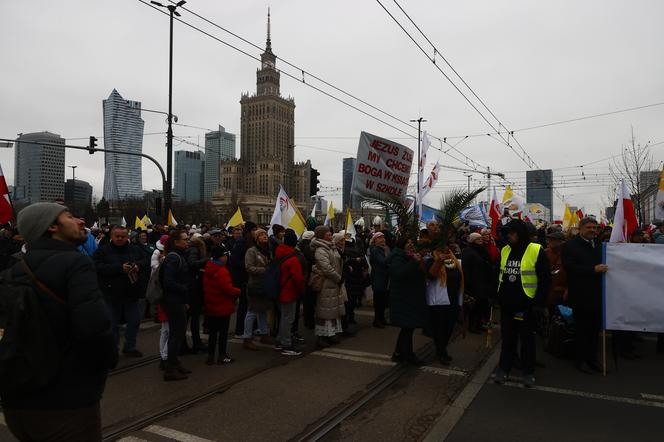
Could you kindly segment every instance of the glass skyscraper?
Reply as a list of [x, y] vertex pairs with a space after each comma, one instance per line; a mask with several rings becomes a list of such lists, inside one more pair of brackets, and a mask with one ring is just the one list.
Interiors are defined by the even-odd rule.
[[539, 203], [548, 208], [551, 214], [553, 213], [553, 173], [551, 169], [545, 170], [531, 170], [526, 172], [526, 181], [527, 203]]
[[344, 158], [342, 166], [342, 198], [343, 210], [349, 209], [356, 209], [361, 208], [361, 203], [362, 199], [356, 195], [351, 195], [351, 190], [354, 173], [356, 165], [356, 159], [351, 157], [352, 158]]
[[201, 202], [203, 191], [204, 154], [196, 151], [183, 151], [175, 151], [174, 188], [174, 198], [178, 200], [190, 203]]
[[35, 133], [20, 134], [16, 140], [15, 157], [15, 172], [14, 177], [15, 189], [14, 198], [30, 203], [41, 202], [51, 202], [64, 199], [65, 148], [57, 146], [43, 146], [35, 143], [43, 143], [65, 145], [65, 140], [60, 135], [44, 131]]
[[[104, 148], [128, 152], [142, 153], [144, 122], [141, 117], [141, 102], [125, 100], [114, 88], [107, 100], [103, 100], [104, 138]], [[107, 201], [111, 201], [128, 198], [142, 198], [142, 157], [133, 155], [128, 155], [105, 152], [105, 170], [103, 196]]]
[[214, 192], [218, 190], [220, 186], [220, 162], [223, 161], [235, 159], [236, 151], [236, 135], [226, 132], [224, 127], [219, 126], [219, 130], [206, 133], [205, 138], [205, 160], [204, 183], [204, 201], [210, 201]]

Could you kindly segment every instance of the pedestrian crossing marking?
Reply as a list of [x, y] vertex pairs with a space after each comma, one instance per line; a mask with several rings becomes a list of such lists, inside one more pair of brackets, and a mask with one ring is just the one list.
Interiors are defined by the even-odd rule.
[[[658, 408], [664, 408], [664, 402], [659, 402], [618, 396], [606, 395], [596, 393], [586, 392], [568, 389], [535, 385], [535, 386], [527, 389], [546, 392], [586, 398], [604, 400], [614, 402], [624, 403], [634, 405], [648, 406]], [[526, 388], [522, 384], [514, 382], [506, 382], [502, 385], [515, 388]]]
[[141, 430], [141, 431], [148, 432], [156, 435], [161, 436], [175, 440], [181, 442], [215, 442], [211, 440], [199, 437], [194, 435], [169, 428], [157, 425], [151, 425]]
[[664, 396], [662, 395], [658, 395], [643, 393], [641, 393], [641, 397], [645, 399], [649, 399], [661, 401], [664, 401]]

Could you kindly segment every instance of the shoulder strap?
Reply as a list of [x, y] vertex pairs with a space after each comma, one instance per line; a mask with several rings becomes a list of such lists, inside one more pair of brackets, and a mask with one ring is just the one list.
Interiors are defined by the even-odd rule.
[[58, 302], [64, 304], [65, 302], [63, 298], [56, 294], [42, 282], [38, 279], [34, 273], [25, 261], [24, 259], [20, 261], [22, 268], [29, 277], [41, 291], [45, 293]]

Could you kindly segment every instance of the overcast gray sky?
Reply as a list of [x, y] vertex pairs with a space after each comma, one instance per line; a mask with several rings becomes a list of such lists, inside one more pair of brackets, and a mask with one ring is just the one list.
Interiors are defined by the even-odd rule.
[[[664, 59], [662, 55], [664, 3], [658, 0], [471, 1], [399, 0], [401, 4], [445, 56], [507, 127], [517, 129], [554, 121], [664, 101]], [[102, 134], [102, 101], [115, 87], [127, 99], [141, 101], [145, 108], [167, 110], [168, 18], [136, 0], [93, 1], [89, 0], [23, 0], [3, 2], [0, 32], [2, 67], [0, 87], [0, 137], [14, 138], [18, 133], [46, 130], [60, 134], [71, 144], [86, 145], [87, 141], [71, 139]], [[272, 12], [273, 52], [402, 119], [426, 117], [425, 129], [440, 137], [490, 132], [490, 128], [412, 43], [374, 0], [276, 0], [269, 2]], [[568, 168], [617, 154], [628, 139], [632, 125], [639, 143], [664, 141], [664, 105], [607, 117], [523, 132], [516, 137], [540, 167], [554, 169], [554, 179], [568, 181], [558, 189], [569, 203], [597, 212], [607, 194], [607, 161], [585, 167], [586, 182], [581, 181], [581, 168]], [[183, 124], [213, 128], [220, 124], [236, 134], [239, 130], [241, 92], [254, 91], [257, 62], [177, 22], [175, 26], [174, 110]], [[296, 159], [309, 160], [321, 171], [322, 186], [341, 186], [341, 157], [355, 155], [359, 133], [363, 130], [416, 147], [416, 141], [403, 139], [404, 135], [301, 84], [282, 75], [282, 94], [296, 97]], [[186, 7], [258, 44], [264, 45], [267, 1], [234, 1], [190, 0]], [[457, 148], [484, 166], [507, 173], [507, 178], [524, 186], [526, 166], [508, 147], [484, 136], [463, 141]], [[68, 150], [65, 164], [78, 164], [77, 177], [93, 183], [96, 196], [101, 194], [103, 183], [103, 155]], [[435, 205], [443, 190], [467, 183], [463, 173], [443, 170], [438, 186], [426, 200]], [[260, 52], [183, 11], [182, 18], [258, 57]], [[144, 152], [165, 160], [164, 135], [151, 135], [144, 138]], [[143, 188], [160, 188], [160, 177], [152, 164], [144, 162]], [[166, 131], [163, 116], [144, 113], [145, 133]], [[0, 149], [0, 160], [9, 184], [13, 184], [13, 150]], [[204, 130], [176, 127], [175, 134], [204, 145]], [[664, 143], [651, 148], [658, 165], [664, 158]], [[442, 165], [465, 167], [449, 157], [440, 156]], [[392, 0], [381, 0], [394, 13], [399, 12]], [[560, 215], [563, 205], [557, 198], [554, 212]], [[442, 154], [432, 150], [428, 159], [433, 162]], [[176, 150], [193, 147], [176, 143]], [[333, 196], [339, 207], [340, 193]], [[278, 68], [289, 69], [278, 61]]]

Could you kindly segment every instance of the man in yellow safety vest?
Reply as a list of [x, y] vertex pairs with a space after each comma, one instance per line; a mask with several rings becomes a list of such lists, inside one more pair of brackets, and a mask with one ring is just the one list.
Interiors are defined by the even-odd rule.
[[499, 367], [495, 374], [495, 383], [502, 384], [507, 380], [515, 358], [519, 340], [521, 344], [520, 354], [525, 387], [533, 387], [535, 382], [534, 372], [535, 364], [535, 320], [533, 308], [537, 300], [543, 300], [548, 292], [551, 279], [549, 264], [544, 248], [539, 244], [532, 242], [528, 230], [528, 226], [524, 221], [516, 219], [509, 222], [506, 227], [508, 243], [502, 250], [499, 277], [498, 298], [501, 308], [501, 327], [502, 343]]

